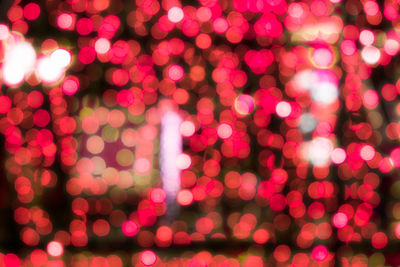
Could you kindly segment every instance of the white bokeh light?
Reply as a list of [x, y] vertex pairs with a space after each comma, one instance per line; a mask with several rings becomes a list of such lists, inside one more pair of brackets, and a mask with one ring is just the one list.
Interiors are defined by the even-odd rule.
[[330, 104], [337, 100], [338, 94], [338, 89], [336, 85], [332, 83], [328, 82], [316, 82], [311, 86], [311, 90], [310, 90], [312, 98], [316, 101], [325, 104]]
[[333, 73], [328, 70], [309, 70], [309, 69], [301, 72], [295, 76], [294, 81], [296, 87], [300, 91], [309, 91], [313, 100], [321, 104], [332, 104], [337, 100], [338, 96], [337, 78], [335, 77]]
[[38, 60], [37, 69], [36, 68], [37, 74], [38, 76], [41, 81], [46, 84], [51, 84], [55, 83], [61, 79], [63, 77], [64, 73], [64, 68], [60, 66], [57, 62], [50, 57], [52, 56], [45, 56]]
[[36, 61], [36, 53], [33, 47], [30, 43], [26, 42], [18, 42], [10, 45], [6, 50], [2, 72], [2, 76], [5, 84], [9, 86], [15, 86], [21, 83], [25, 78], [29, 74], [33, 71]]
[[6, 25], [2, 24], [0, 24], [0, 40], [6, 40], [4, 39], [8, 38], [9, 34], [9, 29]]
[[333, 150], [333, 145], [331, 141], [329, 139], [321, 137], [317, 137], [312, 140], [309, 144], [308, 149], [306, 156], [313, 165], [318, 166], [324, 166], [330, 163], [331, 155], [331, 154]]
[[54, 63], [56, 65], [60, 68], [66, 68], [70, 64], [72, 59], [71, 54], [70, 52], [64, 49], [58, 49], [51, 53], [51, 59]]
[[184, 13], [182, 9], [179, 7], [172, 7], [172, 8], [168, 10], [168, 18], [171, 22], [176, 23], [180, 22], [183, 18], [184, 17]]
[[368, 64], [372, 65], [376, 64], [379, 60], [381, 56], [381, 53], [379, 49], [373, 46], [367, 46], [362, 49], [361, 54], [362, 59]]

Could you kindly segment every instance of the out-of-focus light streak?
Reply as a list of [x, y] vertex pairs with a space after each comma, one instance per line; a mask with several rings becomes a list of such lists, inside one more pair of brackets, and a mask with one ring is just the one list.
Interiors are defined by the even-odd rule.
[[161, 174], [163, 183], [163, 188], [166, 193], [167, 197], [167, 204], [169, 204], [176, 199], [176, 196], [180, 188], [180, 175], [181, 169], [177, 165], [177, 161], [180, 156], [182, 152], [182, 136], [180, 131], [180, 127], [182, 120], [178, 114], [174, 112], [168, 112], [163, 115], [161, 120], [160, 155]]

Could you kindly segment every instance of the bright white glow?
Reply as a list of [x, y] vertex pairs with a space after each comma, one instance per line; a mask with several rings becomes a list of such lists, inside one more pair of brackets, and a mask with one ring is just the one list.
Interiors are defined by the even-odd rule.
[[335, 164], [339, 164], [343, 163], [346, 159], [346, 151], [342, 148], [338, 148], [340, 147], [333, 149], [332, 153], [331, 154], [331, 161]]
[[4, 40], [8, 37], [9, 33], [9, 30], [7, 26], [3, 24], [0, 24], [0, 40]]
[[380, 50], [377, 48], [373, 46], [367, 46], [363, 48], [361, 54], [362, 58], [366, 63], [371, 65], [376, 64], [379, 60], [381, 56]]
[[6, 84], [9, 86], [15, 86], [22, 82], [24, 79], [24, 74], [25, 76], [23, 69], [18, 67], [18, 66], [11, 64], [4, 64], [2, 72], [3, 79], [5, 84]]
[[336, 85], [329, 82], [321, 82], [317, 83], [314, 83], [311, 87], [311, 95], [313, 99], [313, 100], [326, 104], [330, 104], [334, 102], [337, 98], [338, 96], [338, 89]]
[[279, 117], [284, 118], [288, 117], [291, 113], [292, 109], [291, 110], [291, 106], [288, 102], [284, 101], [280, 101], [276, 106], [276, 112]]
[[330, 104], [337, 100], [338, 94], [338, 90], [337, 83], [338, 85], [337, 77], [329, 70], [309, 70], [309, 69], [301, 72], [295, 76], [294, 81], [296, 87], [300, 91], [309, 91], [313, 100], [320, 103], [325, 104]]
[[309, 145], [308, 152], [307, 156], [311, 163], [316, 166], [323, 166], [327, 165], [330, 161], [331, 155], [333, 148], [333, 146], [330, 140], [326, 138], [321, 137], [317, 137], [312, 140]]
[[184, 153], [183, 153], [179, 155], [176, 160], [176, 163], [175, 163], [178, 168], [182, 170], [189, 168], [191, 164], [191, 157], [188, 155]]
[[310, 88], [313, 75], [313, 73], [310, 69], [302, 71], [295, 75], [294, 80], [296, 87], [300, 91], [307, 90]]
[[60, 256], [62, 255], [64, 251], [63, 247], [61, 243], [57, 241], [52, 241], [48, 243], [47, 247], [47, 251], [51, 256], [56, 257]]
[[46, 84], [50, 84], [54, 83], [58, 81], [63, 77], [64, 73], [64, 68], [60, 67], [60, 65], [58, 65], [57, 61], [52, 60], [52, 58], [48, 56], [46, 56], [38, 60], [37, 69], [36, 68], [38, 77], [42, 80], [42, 82]]
[[302, 132], [304, 133], [308, 133], [312, 132], [315, 128], [317, 124], [317, 120], [313, 116], [308, 113], [304, 114], [303, 114], [300, 119], [300, 123], [299, 127]]
[[195, 132], [195, 126], [193, 122], [189, 121], [184, 121], [180, 126], [180, 132], [183, 136], [188, 137], [192, 136]]
[[111, 45], [109, 40], [105, 38], [99, 38], [95, 43], [95, 48], [96, 52], [100, 54], [104, 54], [108, 52], [110, 48]]
[[6, 51], [4, 61], [2, 74], [4, 82], [9, 86], [13, 86], [17, 85], [22, 82], [27, 75], [33, 71], [36, 61], [36, 53], [33, 47], [30, 43], [24, 42], [19, 42], [14, 44], [10, 44]]
[[182, 9], [178, 7], [172, 7], [168, 12], [168, 18], [171, 22], [176, 23], [180, 22], [183, 18], [184, 17], [184, 13]]
[[64, 49], [58, 49], [51, 53], [51, 59], [54, 63], [56, 65], [60, 67], [58, 68], [65, 68], [70, 64], [72, 59], [71, 56], [70, 52]]
[[177, 162], [179, 158], [182, 154], [182, 136], [180, 130], [182, 119], [177, 113], [173, 112], [168, 112], [162, 116], [161, 122], [160, 151], [160, 157], [161, 173], [163, 184], [163, 188], [166, 193], [167, 197], [167, 204], [172, 201], [176, 199], [176, 196], [180, 189], [180, 175], [181, 169], [177, 166]]

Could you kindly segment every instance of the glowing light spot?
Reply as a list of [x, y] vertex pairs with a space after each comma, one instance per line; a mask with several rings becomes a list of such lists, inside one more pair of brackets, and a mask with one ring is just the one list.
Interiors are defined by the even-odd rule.
[[396, 55], [399, 51], [400, 46], [398, 42], [396, 40], [388, 39], [384, 44], [384, 49], [387, 54], [392, 56]]
[[68, 50], [64, 49], [58, 49], [51, 53], [51, 59], [54, 63], [56, 65], [60, 68], [65, 68], [71, 63], [72, 59], [71, 53]]
[[365, 13], [369, 15], [369, 16], [373, 16], [377, 15], [379, 11], [379, 7], [377, 3], [374, 1], [368, 1], [364, 3], [364, 9]]
[[192, 136], [195, 132], [195, 126], [193, 122], [189, 121], [185, 121], [181, 123], [180, 128], [180, 132], [182, 135], [183, 136], [188, 137]]
[[375, 37], [373, 32], [369, 30], [362, 30], [360, 33], [359, 39], [362, 44], [366, 46], [369, 46], [373, 44], [375, 40]]
[[363, 48], [361, 52], [361, 56], [364, 61], [369, 64], [372, 65], [376, 64], [379, 60], [381, 56], [381, 53], [379, 49], [373, 46], [367, 46]]
[[303, 8], [300, 4], [296, 3], [294, 3], [290, 5], [288, 11], [291, 17], [296, 18], [301, 18], [304, 14], [305, 13]]
[[337, 99], [338, 95], [338, 89], [336, 85], [330, 82], [320, 82], [313, 85], [312, 84], [311, 91], [311, 95], [314, 100], [325, 104], [330, 104], [334, 102]]
[[351, 40], [344, 40], [341, 44], [340, 48], [343, 53], [344, 54], [350, 56], [354, 54], [357, 50], [356, 44]]
[[65, 78], [62, 85], [62, 90], [64, 94], [69, 95], [74, 95], [77, 91], [79, 87], [79, 80], [75, 77], [69, 76]]
[[168, 18], [171, 22], [176, 23], [180, 22], [184, 17], [184, 13], [182, 9], [179, 7], [173, 7], [168, 10]]
[[81, 18], [77, 21], [76, 26], [76, 31], [81, 35], [86, 35], [90, 34], [93, 30], [94, 25], [93, 24], [92, 20], [88, 18]]
[[151, 164], [149, 160], [145, 158], [139, 158], [135, 160], [134, 167], [135, 171], [141, 174], [144, 174], [149, 172], [151, 167]]
[[157, 229], [156, 236], [157, 239], [163, 242], [167, 242], [171, 241], [173, 233], [172, 229], [170, 227], [166, 226], [162, 226]]
[[11, 267], [17, 267], [21, 266], [21, 261], [18, 256], [12, 253], [11, 253], [4, 255], [4, 258], [2, 260], [3, 263], [4, 261], [4, 266]]
[[328, 251], [326, 247], [322, 245], [319, 245], [315, 247], [312, 252], [312, 256], [315, 261], [324, 261], [327, 257], [328, 255]]
[[89, 137], [86, 144], [86, 147], [89, 152], [93, 154], [98, 154], [102, 152], [104, 148], [104, 143], [103, 139], [99, 136], [94, 135], [90, 137]]
[[2, 24], [0, 24], [0, 40], [4, 40], [8, 38], [9, 34], [9, 29], [6, 25]]
[[139, 227], [136, 222], [130, 221], [125, 221], [122, 225], [122, 229], [123, 233], [127, 236], [134, 236], [138, 233]]
[[395, 228], [395, 234], [398, 239], [400, 238], [400, 224], [397, 224]]
[[26, 75], [28, 75], [34, 68], [36, 61], [36, 53], [33, 47], [30, 43], [24, 42], [19, 42], [9, 46], [6, 50], [6, 52], [3, 67], [3, 79], [6, 84], [10, 86], [14, 86], [17, 85], [23, 81]]
[[346, 151], [342, 148], [334, 148], [331, 154], [331, 159], [334, 164], [339, 164], [343, 163], [346, 159]]
[[21, 83], [24, 79], [24, 73], [22, 69], [18, 68], [18, 66], [16, 66], [5, 64], [3, 67], [3, 72], [2, 74], [5, 85], [6, 84], [9, 86], [15, 86]]
[[317, 137], [312, 140], [309, 146], [308, 157], [312, 164], [316, 166], [324, 166], [329, 163], [329, 162], [331, 155], [333, 149], [331, 141], [329, 139], [321, 137]]
[[326, 48], [316, 48], [318, 49], [314, 49], [312, 55], [313, 62], [320, 68], [326, 68], [333, 64], [334, 58], [333, 52], [330, 49]]
[[377, 249], [381, 249], [385, 248], [388, 242], [388, 238], [386, 234], [382, 232], [378, 232], [374, 233], [371, 239], [371, 243], [374, 248]]
[[40, 14], [40, 9], [39, 5], [38, 5], [34, 3], [29, 3], [24, 7], [23, 12], [24, 17], [28, 20], [34, 20], [38, 18]]
[[229, 26], [227, 20], [225, 18], [219, 17], [213, 21], [213, 27], [215, 32], [219, 33], [223, 33], [227, 31]]
[[254, 100], [251, 96], [246, 94], [242, 94], [236, 98], [234, 105], [236, 112], [242, 115], [246, 115], [251, 113], [254, 109], [255, 105]]
[[274, 256], [275, 260], [281, 263], [285, 262], [286, 261], [290, 258], [291, 254], [291, 250], [289, 246], [285, 245], [280, 245], [276, 247], [273, 253], [273, 258]]
[[342, 212], [337, 212], [333, 217], [332, 222], [333, 220], [333, 225], [337, 228], [343, 228], [347, 225], [348, 221], [348, 218], [346, 214]]
[[54, 257], [57, 257], [62, 255], [64, 250], [62, 244], [60, 242], [56, 241], [50, 241], [47, 246], [47, 250], [48, 254]]
[[157, 260], [157, 256], [156, 255], [153, 251], [148, 250], [141, 252], [140, 259], [141, 263], [145, 265], [146, 266], [150, 266], [155, 264]]
[[368, 145], [366, 145], [361, 148], [360, 153], [361, 158], [367, 161], [372, 160], [375, 156], [375, 150], [372, 146]]
[[284, 101], [280, 101], [276, 106], [276, 112], [279, 117], [284, 118], [288, 117], [291, 113], [292, 109], [291, 110], [291, 106], [288, 102]]
[[182, 153], [182, 138], [180, 133], [181, 121], [180, 117], [177, 113], [169, 112], [164, 114], [161, 121], [161, 135], [160, 140], [161, 144], [160, 159], [161, 171], [161, 175], [163, 183], [163, 188], [167, 195], [168, 201], [171, 201], [176, 198], [176, 194], [177, 194], [180, 188], [180, 175], [181, 169], [178, 168], [177, 163], [178, 159]]
[[263, 229], [259, 229], [255, 231], [253, 235], [253, 240], [258, 244], [265, 244], [268, 240], [270, 236], [270, 235], [267, 230]]
[[376, 107], [379, 103], [379, 97], [376, 91], [372, 90], [368, 90], [364, 93], [363, 100], [364, 104], [367, 108], [372, 109]]
[[184, 153], [183, 153], [179, 155], [176, 160], [176, 165], [179, 169], [183, 170], [189, 168], [191, 164], [191, 157], [188, 155]]
[[213, 222], [210, 218], [206, 217], [199, 218], [196, 222], [195, 226], [197, 231], [203, 234], [210, 234], [214, 227], [214, 223]]
[[47, 84], [51, 84], [55, 83], [61, 79], [63, 77], [64, 73], [64, 69], [48, 56], [45, 56], [38, 60], [37, 68], [36, 69], [38, 77], [42, 80], [43, 83]]
[[72, 26], [73, 22], [73, 18], [71, 14], [63, 13], [57, 17], [57, 24], [59, 28], [64, 29], [68, 29]]
[[111, 45], [109, 40], [105, 38], [99, 38], [95, 43], [95, 51], [99, 54], [103, 54], [107, 53], [110, 49]]
[[182, 79], [184, 75], [184, 71], [182, 67], [178, 65], [171, 65], [168, 69], [168, 76], [171, 80], [176, 81], [178, 81]]
[[203, 7], [198, 8], [196, 14], [197, 18], [201, 21], [204, 22], [210, 20], [212, 16], [212, 13], [209, 7], [201, 6]]
[[400, 168], [400, 148], [395, 148], [390, 154], [390, 158], [394, 167], [396, 168]]
[[164, 203], [164, 202], [166, 198], [166, 194], [164, 190], [160, 188], [153, 188], [150, 194], [150, 199], [155, 203], [159, 204]]
[[218, 136], [222, 139], [227, 139], [232, 136], [233, 131], [231, 126], [229, 124], [223, 123], [219, 125], [217, 131]]
[[93, 62], [96, 58], [96, 52], [94, 48], [89, 46], [81, 48], [78, 54], [78, 57], [81, 63], [82, 62], [84, 64], [89, 64]]
[[11, 108], [12, 104], [10, 98], [6, 96], [0, 96], [0, 113], [2, 113], [3, 114], [8, 112]]
[[190, 205], [193, 201], [193, 196], [192, 192], [186, 189], [182, 190], [177, 194], [177, 201], [180, 205], [185, 206], [186, 206]]

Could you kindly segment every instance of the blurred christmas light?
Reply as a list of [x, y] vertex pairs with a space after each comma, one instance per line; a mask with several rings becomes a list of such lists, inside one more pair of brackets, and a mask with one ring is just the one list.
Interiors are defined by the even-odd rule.
[[[196, 4], [153, 0], [130, 3], [106, 0], [82, 1], [56, 1], [15, 1], [6, 8], [0, 29], [0, 53], [2, 94], [0, 98], [0, 131], [4, 138], [5, 182], [11, 183], [11, 201], [0, 200], [0, 206], [11, 210], [16, 234], [0, 227], [0, 242], [8, 243], [8, 235], [20, 243], [6, 255], [0, 251], [0, 265], [11, 266], [27, 265], [160, 266], [168, 265], [197, 266], [260, 266], [264, 264], [306, 266], [399, 265], [388, 251], [394, 251], [399, 238], [400, 205], [398, 199], [400, 184], [397, 180], [400, 157], [398, 145], [400, 105], [398, 99], [400, 85], [397, 76], [399, 37], [396, 32], [399, 5], [395, 2], [322, 0], [302, 1], [200, 1]], [[127, 241], [142, 249], [140, 253], [124, 249]], [[265, 245], [269, 247], [266, 254], [259, 249]]]
[[160, 159], [161, 173], [163, 184], [163, 188], [167, 195], [167, 200], [169, 204], [173, 204], [170, 202], [175, 199], [180, 188], [180, 169], [177, 164], [177, 161], [180, 156], [182, 152], [182, 138], [179, 129], [182, 121], [180, 117], [177, 113], [173, 112], [168, 112], [162, 116], [161, 122], [160, 151]]
[[51, 241], [53, 242], [48, 243], [47, 247], [47, 251], [51, 256], [56, 257], [61, 256], [63, 253], [63, 245], [56, 241]]
[[22, 42], [16, 41], [12, 42], [12, 40], [5, 52], [4, 62], [2, 69], [2, 76], [5, 83], [10, 86], [16, 86], [20, 84], [24, 80], [26, 76], [32, 72], [36, 63], [36, 53], [33, 47], [30, 43], [24, 41]]

